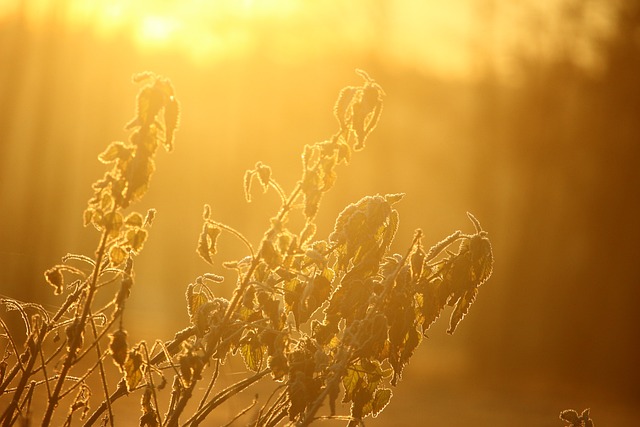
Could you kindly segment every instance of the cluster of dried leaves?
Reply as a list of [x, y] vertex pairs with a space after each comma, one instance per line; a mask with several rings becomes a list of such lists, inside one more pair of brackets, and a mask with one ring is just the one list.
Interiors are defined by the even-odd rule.
[[[400, 222], [396, 207], [404, 194], [373, 195], [348, 205], [338, 216], [332, 233], [325, 239], [316, 238], [316, 217], [323, 195], [336, 184], [337, 166], [349, 164], [354, 151], [362, 150], [382, 111], [383, 89], [365, 73], [359, 70], [363, 85], [343, 88], [333, 109], [340, 129], [326, 141], [305, 146], [302, 156], [302, 177], [288, 194], [274, 178], [270, 167], [259, 162], [245, 174], [244, 189], [248, 201], [256, 181], [264, 191], [274, 190], [282, 204], [256, 248], [238, 231], [214, 220], [207, 205], [196, 252], [208, 263], [215, 262], [218, 238], [225, 232], [243, 241], [249, 254], [243, 259], [222, 263], [236, 280], [231, 299], [216, 297], [209, 285], [226, 279], [207, 272], [186, 287], [186, 302], [190, 323], [169, 341], [130, 344], [121, 318], [134, 281], [133, 260], [142, 248], [155, 212], [124, 214], [124, 209], [144, 195], [154, 168], [154, 157], [159, 144], [170, 150], [178, 118], [178, 105], [169, 80], [146, 72], [136, 80], [148, 82], [139, 93], [136, 117], [126, 127], [133, 130], [128, 143], [113, 142], [98, 158], [112, 168], [93, 187], [95, 192], [84, 215], [85, 225], [92, 224], [102, 235], [94, 258], [70, 254], [44, 275], [49, 284], [68, 297], [52, 318], [38, 305], [3, 299], [4, 306], [22, 313], [29, 337], [22, 353], [13, 341], [1, 365], [0, 394], [12, 394], [12, 400], [0, 419], [8, 426], [20, 417], [27, 418], [34, 387], [47, 387], [48, 405], [42, 424], [49, 425], [61, 400], [77, 388], [77, 395], [69, 407], [68, 424], [77, 411], [86, 426], [100, 420], [114, 426], [112, 405], [118, 399], [142, 388], [140, 426], [200, 425], [220, 404], [269, 375], [276, 383], [274, 394], [252, 413], [251, 425], [272, 427], [282, 422], [305, 426], [320, 418], [347, 419], [349, 427], [359, 425], [366, 416], [377, 416], [389, 402], [404, 369], [429, 328], [447, 305], [453, 307], [447, 332], [453, 333], [477, 296], [478, 288], [491, 276], [493, 259], [490, 241], [475, 217], [468, 213], [475, 232], [468, 234], [457, 231], [431, 247], [424, 247], [420, 229], [403, 255], [390, 252]], [[216, 386], [220, 363], [239, 353], [249, 372], [245, 378], [220, 391]], [[103, 403], [90, 411], [90, 391], [85, 380], [96, 371], [101, 377]], [[106, 357], [111, 358], [123, 378], [115, 387], [108, 386]], [[169, 405], [161, 411], [156, 394], [163, 390], [173, 376]], [[207, 376], [209, 383], [195, 411], [185, 410]], [[113, 300], [101, 308], [94, 307], [95, 294], [111, 289]], [[77, 375], [79, 360], [94, 351], [95, 365]], [[350, 415], [337, 415], [337, 400], [350, 406]], [[302, 215], [304, 226], [293, 227], [292, 215]], [[45, 339], [59, 343], [45, 356]], [[328, 403], [328, 414], [319, 417], [319, 409]], [[43, 380], [27, 383], [38, 374]], [[108, 352], [101, 351], [108, 338]], [[12, 335], [3, 321], [7, 337]]]
[[590, 409], [586, 408], [580, 415], [573, 409], [563, 410], [560, 414], [559, 418], [564, 421], [570, 423], [565, 427], [594, 427], [593, 421], [590, 417]]

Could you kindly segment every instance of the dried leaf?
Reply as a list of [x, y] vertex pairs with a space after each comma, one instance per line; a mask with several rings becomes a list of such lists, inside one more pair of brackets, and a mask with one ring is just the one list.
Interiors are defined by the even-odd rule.
[[472, 289], [472, 290], [465, 292], [463, 296], [456, 302], [455, 307], [451, 315], [449, 327], [447, 331], [448, 334], [453, 334], [457, 326], [467, 313], [472, 303], [474, 302], [478, 292], [477, 288]]
[[304, 214], [307, 220], [308, 221], [312, 220], [317, 213], [319, 204], [322, 197], [322, 192], [321, 188], [322, 184], [322, 180], [319, 172], [315, 169], [308, 169], [305, 170], [301, 186], [305, 201], [304, 206]]
[[62, 273], [62, 266], [55, 266], [45, 271], [44, 275], [46, 280], [48, 284], [54, 287], [54, 291], [55, 295], [59, 295], [63, 292], [64, 286], [64, 279]]
[[134, 227], [142, 227], [145, 221], [141, 214], [137, 212], [132, 212], [126, 217], [124, 221], [127, 226]]
[[154, 220], [157, 212], [156, 209], [155, 209], [152, 208], [148, 210], [144, 221], [143, 226], [152, 226]]
[[126, 241], [125, 245], [131, 249], [135, 254], [139, 254], [143, 247], [148, 235], [147, 231], [141, 228], [136, 227], [128, 230], [126, 234]]
[[268, 190], [271, 178], [271, 169], [269, 166], [265, 165], [261, 162], [257, 162], [255, 171], [257, 172], [257, 175], [262, 186], [265, 193]]
[[199, 311], [200, 307], [209, 301], [207, 294], [203, 290], [203, 288], [196, 292], [194, 292], [195, 285], [189, 284], [186, 291], [185, 295], [187, 302], [187, 310], [191, 323], [195, 324], [196, 319], [196, 315]]
[[119, 234], [124, 222], [123, 215], [119, 212], [109, 212], [104, 215], [102, 223], [104, 227], [108, 230], [110, 237], [117, 237]]
[[377, 389], [375, 393], [371, 404], [371, 408], [370, 412], [373, 418], [377, 417], [388, 404], [392, 396], [392, 390], [385, 388], [381, 389]]
[[134, 390], [141, 381], [143, 377], [142, 367], [143, 363], [143, 357], [139, 347], [137, 347], [129, 351], [128, 356], [124, 364], [124, 376], [128, 391], [130, 392]]
[[262, 368], [265, 347], [261, 345], [259, 337], [252, 331], [249, 332], [248, 338], [244, 339], [245, 343], [240, 345], [240, 352], [247, 368], [252, 371], [257, 372]]
[[158, 415], [156, 410], [153, 405], [152, 400], [152, 394], [153, 392], [150, 386], [147, 386], [143, 395], [141, 399], [141, 404], [142, 414], [139, 425], [141, 427], [159, 427], [158, 419]]
[[307, 222], [304, 228], [300, 234], [300, 245], [302, 246], [314, 237], [316, 233], [316, 226], [315, 224], [311, 222]]
[[111, 267], [115, 267], [123, 263], [127, 258], [127, 252], [121, 247], [117, 245], [113, 245], [109, 251], [109, 259]]
[[199, 238], [199, 244], [198, 242], [197, 252], [204, 260], [210, 264], [214, 263], [212, 257], [217, 253], [217, 249], [216, 245], [218, 237], [221, 232], [221, 228], [207, 221], [203, 224], [203, 228]]
[[108, 164], [114, 161], [119, 160], [123, 161], [128, 160], [132, 157], [133, 153], [133, 147], [126, 145], [122, 142], [112, 142], [100, 155], [99, 153], [98, 159], [103, 163]]
[[281, 266], [283, 260], [282, 256], [271, 241], [267, 240], [263, 240], [260, 252], [260, 256], [265, 262], [269, 268], [269, 269], [274, 270]]
[[119, 368], [122, 373], [126, 361], [128, 349], [127, 338], [127, 332], [121, 329], [120, 329], [109, 335], [110, 339], [109, 350], [113, 358], [114, 362]]
[[179, 121], [179, 104], [173, 95], [169, 97], [169, 101], [166, 103], [164, 112], [165, 134], [165, 147], [167, 151], [171, 151], [173, 148], [173, 144], [174, 134], [177, 129]]
[[252, 180], [254, 175], [255, 175], [255, 171], [251, 170], [247, 170], [245, 173], [243, 183], [244, 181], [244, 187], [243, 185], [246, 202], [250, 203], [251, 201], [251, 195], [250, 193]]
[[349, 108], [355, 95], [357, 91], [357, 88], [349, 86], [343, 88], [340, 92], [338, 98], [334, 107], [334, 114], [340, 125], [341, 129], [345, 129], [350, 118]]

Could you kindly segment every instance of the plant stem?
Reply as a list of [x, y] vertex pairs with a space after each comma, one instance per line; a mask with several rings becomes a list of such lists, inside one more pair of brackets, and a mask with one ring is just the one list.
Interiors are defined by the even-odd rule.
[[[101, 350], [99, 342], [100, 336], [98, 336], [97, 329], [93, 318], [91, 315], [90, 321], [95, 342], [95, 346], [97, 354], [99, 366], [101, 380], [103, 387], [105, 397], [108, 396], [108, 385], [105, 373]], [[111, 427], [114, 427], [114, 419], [112, 410], [111, 405], [109, 399], [106, 399], [107, 406], [109, 418], [109, 423]]]
[[59, 402], [59, 396], [64, 382], [70, 370], [74, 363], [76, 355], [81, 343], [81, 339], [87, 319], [90, 313], [103, 258], [104, 257], [109, 230], [104, 229], [96, 255], [96, 260], [83, 309], [80, 318], [76, 317], [76, 321], [72, 324], [74, 328], [72, 337], [69, 342], [69, 347], [65, 359], [52, 395], [49, 399], [46, 411], [42, 421], [42, 426], [45, 427], [50, 425], [53, 413]]
[[83, 425], [83, 427], [88, 427], [94, 424], [111, 403], [123, 396], [127, 395], [127, 390], [126, 383], [124, 379], [119, 382], [116, 390], [110, 396], [106, 397], [102, 403], [93, 413], [87, 420]]
[[11, 426], [14, 412], [18, 407], [22, 394], [30, 377], [38, 355], [38, 349], [42, 343], [42, 338], [46, 332], [46, 323], [43, 322], [41, 327], [35, 338], [29, 338], [28, 345], [29, 359], [17, 387], [12, 400], [0, 419], [4, 419], [3, 427], [7, 427]]

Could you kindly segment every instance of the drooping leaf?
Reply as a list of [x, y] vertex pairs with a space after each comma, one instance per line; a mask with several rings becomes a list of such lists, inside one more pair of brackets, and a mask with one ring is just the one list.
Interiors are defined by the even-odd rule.
[[124, 376], [128, 391], [131, 392], [141, 381], [143, 377], [142, 367], [143, 363], [143, 358], [142, 353], [139, 347], [135, 347], [129, 351], [128, 356], [124, 364]]
[[126, 234], [126, 246], [130, 248], [135, 254], [139, 254], [143, 247], [149, 233], [144, 229], [135, 227], [128, 230]]
[[150, 386], [147, 386], [143, 395], [141, 399], [141, 404], [142, 414], [139, 425], [141, 427], [159, 427], [158, 419], [158, 415], [156, 409], [153, 405], [152, 400], [152, 390]]
[[107, 164], [117, 160], [127, 160], [131, 158], [133, 151], [133, 147], [129, 146], [122, 142], [113, 142], [97, 157], [101, 162]]
[[168, 100], [165, 106], [164, 113], [165, 135], [165, 147], [167, 151], [171, 151], [173, 147], [174, 134], [178, 127], [179, 121], [179, 104], [175, 97], [171, 95]]
[[412, 254], [410, 259], [411, 271], [412, 278], [417, 281], [420, 277], [423, 270], [425, 257], [426, 255], [420, 244]]
[[247, 368], [252, 371], [257, 372], [262, 368], [265, 348], [260, 342], [259, 337], [251, 330], [249, 334], [244, 340], [244, 344], [241, 343], [240, 348], [240, 352]]
[[185, 295], [187, 302], [187, 311], [191, 322], [195, 324], [196, 314], [201, 306], [209, 301], [208, 295], [204, 292], [202, 286], [199, 291], [194, 291], [195, 287], [193, 284], [189, 284], [186, 291]]
[[322, 181], [319, 172], [315, 169], [309, 169], [305, 170], [301, 186], [301, 189], [304, 195], [304, 214], [308, 222], [317, 216], [318, 207], [322, 197], [322, 189], [321, 191]]
[[250, 194], [252, 180], [255, 174], [255, 171], [251, 170], [247, 170], [245, 173], [243, 183], [244, 183], [243, 187], [246, 201], [249, 203], [251, 202], [251, 192]]
[[312, 222], [307, 222], [304, 228], [300, 234], [300, 245], [302, 246], [314, 237], [316, 233], [316, 225]]
[[281, 266], [283, 258], [281, 254], [276, 248], [274, 244], [269, 240], [263, 240], [260, 252], [260, 256], [271, 270], [274, 270]]
[[561, 411], [560, 416], [559, 416], [561, 420], [571, 423], [573, 425], [579, 425], [580, 421], [580, 417], [576, 411], [571, 409], [567, 410], [565, 410]]
[[132, 212], [126, 217], [124, 221], [127, 226], [134, 227], [143, 227], [144, 221], [145, 223], [144, 219], [140, 213], [136, 212]]
[[356, 87], [349, 86], [343, 88], [340, 92], [338, 98], [334, 107], [334, 114], [340, 125], [343, 130], [347, 125], [347, 123], [350, 119], [350, 114], [349, 108], [355, 95], [357, 91]]
[[128, 350], [127, 337], [127, 333], [124, 329], [119, 329], [113, 333], [109, 335], [110, 339], [109, 350], [113, 358], [114, 363], [117, 365], [121, 372], [123, 372], [125, 364], [127, 357]]
[[120, 245], [115, 245], [110, 248], [109, 253], [109, 260], [111, 266], [115, 267], [121, 264], [125, 261], [127, 257], [127, 253]]
[[371, 408], [370, 412], [372, 417], [377, 417], [388, 404], [390, 402], [392, 395], [391, 389], [384, 388], [382, 389], [378, 389], [375, 391], [373, 399], [371, 404]]
[[473, 289], [464, 293], [455, 304], [454, 309], [451, 315], [449, 327], [447, 331], [448, 334], [453, 334], [457, 326], [467, 313], [472, 303], [474, 302], [478, 292], [478, 288], [473, 288]]
[[270, 184], [271, 176], [271, 169], [269, 166], [265, 165], [261, 162], [257, 162], [255, 170], [265, 193], [268, 189]]
[[104, 226], [108, 230], [110, 237], [116, 237], [118, 236], [123, 225], [124, 221], [123, 217], [121, 213], [116, 211], [105, 213], [102, 221]]
[[218, 236], [221, 232], [220, 228], [209, 221], [205, 221], [200, 235], [197, 249], [197, 253], [209, 264], [213, 264], [213, 260], [212, 257], [217, 253], [217, 249], [216, 245]]
[[359, 364], [354, 367], [348, 368], [345, 375], [342, 380], [343, 388], [344, 386], [345, 393], [343, 397], [342, 403], [347, 403], [353, 400], [354, 395], [356, 391], [361, 384], [364, 380], [364, 371]]
[[417, 294], [417, 299], [419, 303], [420, 312], [422, 317], [422, 333], [425, 335], [430, 326], [436, 321], [445, 305], [449, 294], [441, 291], [441, 281], [438, 281], [423, 282], [421, 293]]
[[59, 295], [63, 292], [64, 288], [64, 278], [62, 274], [62, 266], [57, 265], [45, 271], [44, 275], [46, 280], [48, 284], [54, 287], [54, 291], [55, 295]]

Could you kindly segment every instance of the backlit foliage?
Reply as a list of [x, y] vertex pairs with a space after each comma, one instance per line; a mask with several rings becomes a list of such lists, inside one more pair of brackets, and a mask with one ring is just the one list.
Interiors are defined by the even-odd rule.
[[586, 409], [579, 415], [575, 410], [569, 409], [561, 411], [559, 418], [564, 421], [570, 423], [565, 426], [568, 427], [594, 427], [593, 421], [590, 417], [590, 409]]
[[[155, 212], [125, 211], [147, 192], [159, 145], [171, 150], [177, 125], [179, 107], [170, 80], [147, 72], [133, 78], [144, 85], [138, 94], [135, 116], [126, 127], [131, 133], [127, 142], [112, 142], [98, 157], [109, 168], [95, 184], [83, 221], [101, 232], [95, 256], [69, 255], [45, 273], [46, 282], [67, 298], [53, 317], [39, 305], [7, 299], [1, 302], [9, 309], [19, 311], [27, 329], [26, 345], [20, 350], [5, 322], [1, 323], [11, 344], [1, 364], [0, 393], [11, 395], [11, 402], [0, 418], [6, 426], [27, 417], [34, 387], [46, 387], [48, 402], [41, 424], [50, 426], [55, 411], [69, 402], [68, 423], [75, 417], [87, 426], [100, 421], [114, 426], [113, 402], [123, 397], [140, 394], [140, 426], [200, 425], [220, 404], [266, 377], [273, 379], [275, 392], [269, 399], [257, 399], [239, 416], [260, 403], [249, 423], [264, 427], [282, 424], [307, 425], [321, 418], [346, 419], [349, 427], [360, 425], [366, 416], [378, 416], [389, 403], [405, 367], [428, 330], [446, 306], [452, 307], [448, 332], [453, 333], [477, 296], [479, 288], [492, 274], [493, 256], [489, 237], [471, 213], [472, 233], [455, 232], [432, 246], [424, 246], [422, 230], [415, 231], [412, 243], [399, 254], [391, 251], [400, 224], [398, 208], [405, 194], [370, 195], [348, 205], [336, 218], [333, 230], [328, 237], [317, 236], [316, 218], [324, 194], [336, 185], [339, 167], [349, 164], [354, 153], [362, 149], [381, 116], [384, 91], [369, 75], [360, 70], [361, 86], [349, 86], [340, 91], [334, 110], [339, 130], [325, 141], [305, 146], [301, 156], [301, 178], [290, 192], [285, 191], [269, 166], [259, 162], [243, 176], [246, 201], [255, 196], [255, 186], [278, 197], [281, 204], [260, 241], [255, 246], [237, 230], [215, 220], [209, 205], [204, 206], [202, 230], [195, 251], [210, 265], [217, 261], [217, 240], [230, 236], [244, 242], [247, 257], [222, 264], [230, 273], [224, 277], [206, 272], [186, 286], [185, 302], [189, 323], [168, 341], [130, 343], [122, 315], [134, 284], [134, 259], [144, 247]], [[223, 389], [216, 386], [220, 363], [231, 357], [240, 357], [246, 367], [247, 377]], [[231, 299], [216, 296], [209, 285], [226, 280], [236, 282]], [[90, 390], [86, 379], [99, 374], [102, 389]], [[111, 292], [110, 303], [99, 307], [96, 295]], [[168, 407], [159, 407], [157, 393], [169, 394]], [[86, 357], [95, 361], [89, 369], [77, 363]], [[91, 396], [102, 396], [103, 403], [92, 407]], [[349, 415], [339, 414], [339, 403], [349, 406]], [[115, 386], [107, 380], [116, 374], [122, 379]], [[200, 405], [187, 406], [197, 394]], [[172, 376], [172, 387], [164, 390]], [[296, 215], [303, 221], [289, 221]], [[326, 405], [325, 415], [318, 413]]]

